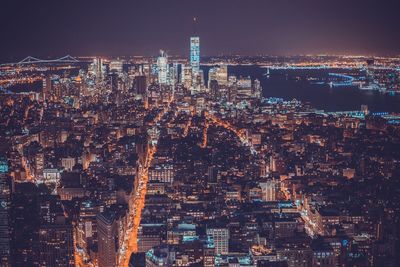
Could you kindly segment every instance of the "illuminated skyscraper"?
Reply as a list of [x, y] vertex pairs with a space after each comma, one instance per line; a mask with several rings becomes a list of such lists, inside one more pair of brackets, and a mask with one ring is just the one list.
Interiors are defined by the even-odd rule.
[[8, 161], [4, 158], [0, 158], [0, 260], [1, 266], [10, 266], [10, 237], [9, 216], [10, 196], [11, 192], [8, 177]]
[[158, 81], [160, 85], [166, 85], [168, 81], [168, 63], [167, 56], [163, 50], [160, 50], [160, 55], [157, 60], [158, 77]]
[[178, 82], [178, 63], [174, 62], [172, 66], [169, 67], [169, 84], [173, 86], [175, 86]]
[[52, 82], [51, 75], [47, 75], [45, 79], [43, 79], [43, 90], [42, 92], [43, 96], [43, 100], [49, 99], [52, 91]]
[[208, 87], [210, 87], [210, 83], [214, 80], [217, 81], [218, 85], [221, 86], [226, 86], [228, 83], [228, 72], [227, 65], [222, 65], [220, 66], [211, 68], [209, 71], [208, 76]]
[[98, 80], [102, 80], [103, 78], [104, 67], [103, 66], [103, 59], [101, 58], [95, 58], [94, 57], [93, 62], [91, 65], [92, 70], [91, 71], [96, 77]]
[[183, 85], [187, 88], [190, 88], [192, 85], [193, 80], [192, 79], [192, 71], [191, 67], [183, 65], [182, 66], [181, 77], [181, 81]]
[[192, 69], [193, 74], [194, 76], [198, 74], [200, 69], [200, 38], [198, 37], [191, 37], [190, 40], [190, 62]]
[[118, 266], [118, 252], [122, 243], [124, 231], [124, 222], [126, 221], [126, 217], [127, 207], [123, 205], [112, 205], [97, 215], [97, 228], [98, 250], [98, 267], [113, 267]]
[[73, 245], [73, 227], [71, 221], [65, 216], [60, 198], [54, 195], [45, 195], [40, 198], [39, 207], [39, 217], [40, 225], [38, 231], [38, 237], [36, 238], [34, 246], [37, 252], [38, 266], [56, 266], [54, 267], [74, 266]]

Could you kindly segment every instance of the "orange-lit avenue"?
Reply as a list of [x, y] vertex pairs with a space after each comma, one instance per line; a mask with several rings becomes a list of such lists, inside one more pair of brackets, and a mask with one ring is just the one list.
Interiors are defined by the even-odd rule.
[[142, 210], [145, 204], [145, 200], [147, 188], [148, 176], [148, 170], [151, 164], [154, 155], [156, 151], [156, 147], [148, 145], [147, 151], [143, 165], [139, 166], [138, 180], [137, 187], [134, 191], [135, 192], [131, 199], [130, 203], [129, 220], [128, 230], [126, 234], [127, 239], [126, 241], [126, 248], [122, 247], [126, 251], [122, 251], [121, 260], [121, 266], [128, 267], [131, 254], [137, 252], [137, 238], [141, 217]]
[[[151, 137], [148, 141], [146, 151], [139, 163], [137, 178], [135, 182], [135, 188], [131, 194], [129, 204], [128, 225], [123, 244], [119, 252], [119, 266], [128, 267], [131, 254], [137, 252], [138, 249], [137, 244], [138, 232], [141, 220], [142, 211], [145, 205], [145, 199], [147, 191], [147, 185], [149, 177], [148, 173], [154, 156], [157, 150], [157, 136], [155, 141]], [[173, 101], [173, 94], [168, 100], [165, 107], [157, 114], [153, 122], [154, 126], [152, 127], [157, 127], [156, 125], [170, 109], [171, 104]]]

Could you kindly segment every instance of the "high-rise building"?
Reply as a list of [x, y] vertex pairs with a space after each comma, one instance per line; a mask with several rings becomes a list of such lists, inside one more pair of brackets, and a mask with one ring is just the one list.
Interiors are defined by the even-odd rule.
[[223, 65], [215, 67], [214, 67], [209, 70], [209, 74], [208, 80], [209, 86], [210, 88], [210, 83], [214, 80], [216, 80], [217, 81], [219, 86], [226, 86], [228, 83], [228, 72], [227, 65]]
[[200, 69], [197, 74], [194, 78], [195, 78], [195, 85], [199, 87], [197, 88], [202, 88], [204, 84], [204, 74], [203, 70]]
[[40, 180], [43, 179], [44, 160], [44, 154], [41, 152], [40, 152], [35, 155], [35, 174], [36, 179]]
[[209, 82], [209, 86], [210, 92], [212, 96], [213, 97], [215, 98], [213, 99], [217, 99], [219, 96], [219, 86], [217, 81], [216, 80], [212, 80], [210, 81]]
[[179, 67], [178, 63], [174, 62], [172, 66], [170, 67], [169, 68], [169, 72], [168, 76], [169, 80], [168, 82], [171, 86], [175, 86], [178, 82], [178, 71]]
[[90, 254], [90, 251], [93, 245], [97, 243], [97, 223], [96, 216], [99, 211], [99, 205], [95, 202], [91, 200], [86, 200], [81, 203], [79, 215], [76, 227], [77, 237], [76, 243], [78, 247], [82, 249], [88, 254]]
[[206, 231], [208, 236], [212, 237], [215, 247], [215, 254], [220, 254], [224, 255], [228, 254], [229, 250], [229, 229], [224, 227], [211, 227], [206, 229], [208, 230]]
[[11, 262], [12, 266], [27, 266], [36, 260], [36, 254], [34, 250], [34, 243], [37, 239], [37, 235], [38, 225], [40, 224], [37, 209], [38, 204], [35, 192], [36, 186], [32, 183], [17, 183], [12, 196], [10, 220], [12, 225], [11, 232]]
[[49, 99], [52, 91], [52, 80], [50, 75], [47, 75], [46, 78], [43, 79], [43, 88], [42, 90], [43, 100], [45, 100]]
[[105, 211], [97, 215], [97, 226], [98, 248], [98, 267], [113, 267], [118, 265], [118, 252], [122, 238], [122, 233], [121, 229], [124, 229], [125, 224], [126, 212], [126, 207], [113, 205], [105, 210]]
[[164, 183], [172, 183], [174, 180], [175, 173], [174, 168], [174, 166], [170, 164], [158, 164], [149, 168], [149, 181], [158, 181]]
[[193, 80], [192, 79], [192, 71], [191, 67], [183, 65], [182, 64], [181, 78], [181, 82], [184, 86], [186, 88], [190, 88], [192, 85]]
[[210, 68], [208, 72], [208, 86], [210, 89], [210, 83], [214, 81], [216, 82], [217, 80], [217, 68], [215, 67], [211, 68]]
[[119, 79], [118, 74], [114, 73], [112, 73], [107, 77], [109, 78], [109, 82], [112, 93], [113, 92], [119, 91], [118, 90]]
[[217, 99], [223, 96], [221, 95], [226, 95], [227, 90], [230, 90], [226, 87], [228, 84], [228, 74], [227, 65], [223, 65], [221, 66], [217, 66], [210, 69], [208, 73], [208, 87], [213, 98]]
[[138, 76], [137, 75], [134, 79], [134, 89], [137, 94], [144, 95], [146, 94], [147, 85], [147, 81], [146, 76], [142, 75]]
[[260, 81], [257, 79], [253, 81], [255, 82], [254, 83], [252, 88], [253, 90], [253, 96], [258, 99], [260, 99], [262, 95], [262, 89]]
[[62, 169], [52, 168], [50, 169], [43, 169], [43, 179], [38, 179], [38, 182], [43, 183], [50, 187], [56, 185], [58, 186], [60, 182], [61, 177]]
[[73, 230], [72, 223], [65, 217], [60, 198], [58, 196], [50, 195], [45, 195], [40, 198], [39, 210], [40, 224], [38, 231], [38, 237], [36, 241], [38, 266], [54, 266], [58, 267], [65, 266], [74, 266], [73, 247]]
[[204, 246], [203, 251], [203, 266], [206, 267], [211, 267], [215, 266], [215, 252], [214, 243], [210, 244], [208, 244]]
[[318, 239], [314, 240], [311, 246], [313, 251], [312, 266], [315, 267], [333, 267], [338, 265], [337, 260], [333, 247], [328, 243], [322, 241], [324, 240]]
[[0, 260], [1, 266], [10, 266], [10, 227], [9, 223], [10, 201], [10, 195], [11, 193], [8, 174], [8, 161], [4, 158], [0, 158]]
[[50, 224], [46, 224], [41, 226], [39, 230], [39, 236], [38, 240], [39, 246], [39, 266], [55, 266], [59, 267], [64, 266], [74, 266], [73, 247], [73, 231], [71, 223], [65, 221], [65, 217], [60, 215], [56, 219], [56, 221]]
[[104, 72], [103, 59], [101, 58], [93, 58], [92, 68], [91, 72], [95, 75], [98, 80], [102, 80], [103, 78], [103, 70]]
[[236, 101], [238, 93], [238, 89], [236, 85], [228, 87], [228, 89], [226, 95], [227, 100], [232, 103]]
[[141, 224], [139, 228], [138, 235], [138, 252], [146, 252], [152, 248], [161, 244], [162, 240], [165, 235], [165, 228], [163, 224]]
[[123, 69], [123, 61], [119, 60], [112, 60], [114, 61], [110, 61], [109, 67], [110, 71], [111, 72], [122, 73]]
[[217, 77], [218, 84], [223, 86], [227, 85], [228, 81], [228, 69], [227, 65], [223, 65], [218, 68]]
[[191, 37], [190, 40], [190, 62], [194, 77], [195, 76], [198, 74], [198, 73], [200, 69], [200, 38], [198, 37]]
[[157, 60], [158, 79], [159, 84], [162, 85], [166, 85], [168, 82], [168, 61], [167, 56], [163, 50], [160, 50], [160, 55]]
[[61, 165], [64, 169], [68, 171], [72, 171], [73, 167], [75, 166], [76, 162], [75, 158], [69, 157], [65, 157], [67, 158], [62, 158], [61, 161]]
[[277, 171], [277, 161], [275, 156], [271, 155], [270, 158], [270, 162], [269, 160], [270, 166], [270, 171], [275, 172]]
[[267, 177], [269, 173], [269, 164], [268, 164], [264, 161], [263, 160], [260, 164], [260, 177]]
[[252, 82], [250, 77], [246, 77], [246, 78], [243, 77], [237, 80], [237, 86], [240, 88], [251, 88], [252, 86]]
[[211, 184], [217, 184], [218, 182], [218, 169], [216, 167], [212, 166], [211, 166], [209, 167], [208, 168], [208, 183]]
[[269, 180], [265, 182], [260, 182], [259, 184], [261, 188], [262, 192], [262, 200], [265, 201], [275, 201], [276, 199], [276, 182], [272, 180]]

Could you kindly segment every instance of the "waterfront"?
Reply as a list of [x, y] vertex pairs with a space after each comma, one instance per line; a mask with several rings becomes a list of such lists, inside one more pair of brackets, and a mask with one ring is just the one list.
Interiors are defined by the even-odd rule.
[[[298, 70], [288, 69], [270, 70], [270, 74], [266, 75], [268, 69], [255, 65], [242, 65], [238, 66], [228, 66], [229, 75], [234, 75], [238, 77], [249, 77], [260, 80], [264, 97], [278, 97], [287, 100], [297, 99], [305, 103], [309, 103], [312, 107], [327, 111], [349, 111], [360, 110], [361, 105], [366, 104], [371, 112], [400, 112], [400, 94], [395, 95], [383, 94], [376, 91], [360, 90], [355, 86], [348, 86], [330, 87], [326, 80], [330, 73], [344, 73], [349, 74], [347, 70], [339, 69], [331, 70]], [[42, 86], [41, 80], [30, 84], [17, 84], [8, 88], [4, 92], [37, 92], [41, 90]], [[202, 66], [204, 73], [206, 85], [208, 81], [208, 71], [211, 66]], [[356, 76], [358, 71], [354, 71], [349, 75]]]
[[321, 74], [314, 71], [294, 70], [271, 70], [269, 78], [265, 75], [268, 70], [257, 66], [229, 66], [229, 74], [240, 76], [250, 76], [254, 79], [259, 79], [263, 88], [263, 97], [280, 97], [286, 100], [295, 99], [310, 103], [314, 108], [321, 109], [328, 111], [340, 111], [359, 110], [362, 104], [368, 105], [369, 109], [374, 112], [400, 112], [400, 95], [392, 96], [370, 91], [362, 91], [355, 87], [341, 87], [331, 88], [326, 84], [313, 84], [306, 80], [297, 78], [304, 77], [306, 71], [309, 75], [317, 76]]

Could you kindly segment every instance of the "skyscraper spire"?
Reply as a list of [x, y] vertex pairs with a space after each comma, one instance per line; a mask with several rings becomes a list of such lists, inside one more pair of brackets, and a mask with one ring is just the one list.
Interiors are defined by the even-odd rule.
[[193, 33], [191, 37], [190, 38], [190, 64], [192, 72], [192, 86], [196, 87], [200, 84], [199, 79], [200, 76], [201, 78], [200, 69], [200, 39], [197, 33], [196, 24], [197, 26], [197, 18], [193, 16]]
[[192, 69], [193, 73], [197, 75], [198, 71], [199, 71], [200, 59], [200, 39], [197, 33], [197, 17], [193, 17], [193, 31], [192, 35], [190, 39], [190, 62]]
[[197, 28], [197, 17], [193, 17], [193, 31], [192, 36], [196, 36], [198, 35]]

